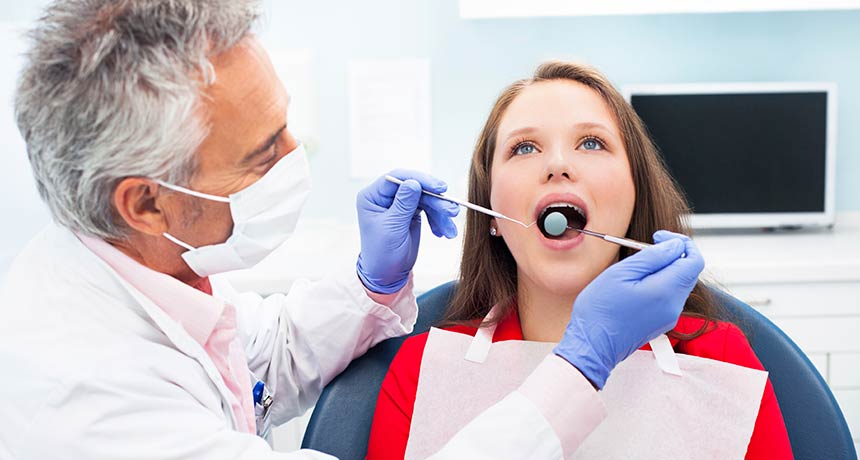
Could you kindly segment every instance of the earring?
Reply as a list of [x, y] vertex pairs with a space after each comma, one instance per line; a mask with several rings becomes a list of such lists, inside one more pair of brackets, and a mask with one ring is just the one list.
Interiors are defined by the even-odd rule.
[[496, 236], [497, 234], [497, 229], [495, 227], [491, 227], [490, 230], [490, 235], [492, 236]]

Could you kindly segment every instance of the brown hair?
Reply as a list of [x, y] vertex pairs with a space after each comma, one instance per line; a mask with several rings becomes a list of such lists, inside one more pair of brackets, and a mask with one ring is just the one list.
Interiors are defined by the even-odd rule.
[[[475, 146], [469, 176], [468, 201], [490, 208], [491, 177], [490, 173], [496, 145], [497, 129], [507, 108], [523, 89], [535, 83], [552, 80], [568, 80], [580, 83], [597, 92], [605, 101], [616, 118], [627, 154], [635, 190], [635, 205], [626, 237], [641, 241], [651, 241], [654, 232], [661, 229], [679, 233], [691, 234], [682, 216], [689, 211], [689, 206], [673, 179], [668, 173], [661, 157], [639, 117], [621, 95], [601, 73], [585, 64], [551, 61], [538, 66], [532, 78], [517, 81], [503, 90], [492, 109]], [[503, 239], [488, 237], [491, 217], [468, 209], [464, 233], [464, 242], [458, 287], [442, 322], [446, 324], [460, 324], [484, 318], [492, 306], [498, 303], [503, 307], [503, 314], [493, 320], [502, 318], [515, 307], [514, 299], [517, 291], [517, 265]], [[716, 316], [712, 295], [700, 280], [684, 304], [684, 314], [700, 317], [706, 320], [701, 328], [693, 334], [681, 334], [673, 331], [669, 334], [681, 339], [690, 339], [701, 335]], [[620, 260], [632, 254], [632, 250], [621, 247], [619, 254]]]

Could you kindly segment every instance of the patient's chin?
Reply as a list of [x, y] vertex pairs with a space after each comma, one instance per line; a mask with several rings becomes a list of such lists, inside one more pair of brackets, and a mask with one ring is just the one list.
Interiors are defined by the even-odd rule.
[[540, 267], [531, 275], [531, 283], [535, 285], [533, 288], [540, 289], [545, 293], [558, 297], [569, 297], [573, 300], [578, 294], [596, 275], [593, 270], [588, 267], [552, 264], [548, 264]]

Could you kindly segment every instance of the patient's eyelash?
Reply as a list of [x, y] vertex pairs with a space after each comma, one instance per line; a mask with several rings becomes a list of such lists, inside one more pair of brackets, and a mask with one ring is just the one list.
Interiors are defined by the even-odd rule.
[[527, 155], [523, 153], [517, 153], [520, 147], [527, 146], [531, 146], [535, 151], [539, 151], [538, 147], [534, 142], [529, 140], [525, 138], [521, 138], [516, 140], [515, 144], [511, 148], [509, 154], [510, 156]]
[[596, 135], [586, 135], [581, 138], [578, 144], [577, 148], [581, 147], [584, 143], [590, 140], [597, 142], [602, 150], [607, 150], [607, 143], [600, 137]]

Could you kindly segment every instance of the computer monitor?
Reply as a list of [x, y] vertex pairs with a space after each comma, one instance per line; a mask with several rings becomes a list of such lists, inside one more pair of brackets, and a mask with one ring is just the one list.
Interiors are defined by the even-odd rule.
[[835, 218], [836, 86], [828, 83], [716, 83], [708, 84], [625, 85], [621, 90], [645, 124], [662, 155], [670, 172], [682, 188], [692, 208], [691, 223], [694, 228], [758, 228], [832, 226]]

